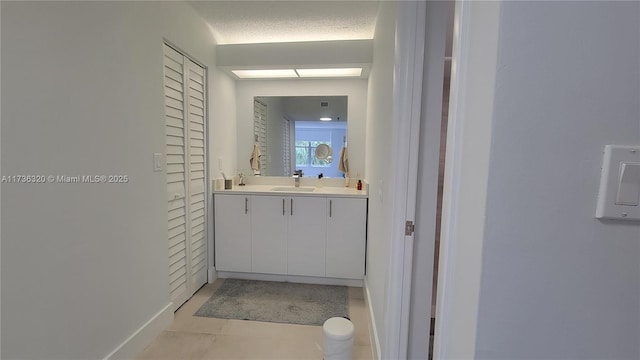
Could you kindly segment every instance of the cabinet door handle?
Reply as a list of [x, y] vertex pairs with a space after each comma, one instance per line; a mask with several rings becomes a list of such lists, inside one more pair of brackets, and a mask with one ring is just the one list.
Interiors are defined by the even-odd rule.
[[329, 205], [329, 216], [332, 217], [332, 200], [330, 200]]
[[249, 198], [245, 197], [245, 214], [249, 213], [248, 212], [248, 199]]
[[282, 215], [285, 216], [285, 200], [283, 197], [282, 202]]
[[293, 198], [291, 198], [290, 201], [290, 212], [291, 210], [290, 214], [293, 215]]

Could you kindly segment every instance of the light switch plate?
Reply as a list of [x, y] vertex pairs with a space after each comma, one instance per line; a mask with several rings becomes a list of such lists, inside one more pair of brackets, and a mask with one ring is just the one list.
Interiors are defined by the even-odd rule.
[[155, 153], [153, 154], [154, 164], [154, 172], [164, 171], [163, 170], [163, 155], [160, 153]]
[[601, 177], [601, 181], [595, 218], [603, 219], [628, 220], [640, 221], [640, 206], [637, 197], [640, 192], [640, 177], [638, 174], [638, 167], [640, 164], [640, 146], [630, 146], [606, 145], [604, 151], [604, 156]]

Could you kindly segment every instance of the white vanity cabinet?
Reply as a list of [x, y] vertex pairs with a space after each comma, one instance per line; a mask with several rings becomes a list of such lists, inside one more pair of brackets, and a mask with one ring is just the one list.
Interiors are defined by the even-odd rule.
[[[252, 216], [251, 221], [251, 272], [274, 274], [286, 274], [287, 270], [287, 219], [289, 214], [286, 208], [287, 199], [276, 196], [251, 196], [251, 212]], [[243, 226], [248, 227], [249, 223]]]
[[267, 195], [247, 194], [224, 194], [216, 193], [214, 198], [215, 206], [215, 247], [216, 267], [217, 271], [349, 279], [362, 280], [364, 276], [367, 202], [366, 198], [314, 196], [302, 196], [287, 194], [271, 194]]
[[215, 249], [216, 269], [220, 271], [251, 272], [251, 227], [250, 196], [217, 194], [214, 199], [215, 233]]
[[367, 203], [365, 199], [336, 198], [328, 198], [329, 212], [327, 222], [326, 259], [326, 277], [358, 279], [363, 278], [365, 269], [365, 254]]
[[259, 196], [253, 195], [251, 199], [251, 244], [252, 272], [271, 274], [283, 274], [305, 276], [325, 276], [325, 253], [326, 221], [325, 214], [326, 202], [324, 198], [276, 196]]
[[327, 229], [326, 216], [326, 198], [316, 197], [290, 197], [289, 202], [291, 207], [288, 225], [287, 254], [287, 274], [292, 275], [315, 276], [325, 277], [325, 249]]

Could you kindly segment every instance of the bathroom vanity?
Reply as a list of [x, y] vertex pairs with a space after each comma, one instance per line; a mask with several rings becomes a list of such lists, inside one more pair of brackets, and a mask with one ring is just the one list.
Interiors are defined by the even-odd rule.
[[221, 277], [233, 277], [256, 278], [255, 274], [272, 275], [271, 279], [296, 281], [291, 277], [305, 277], [305, 282], [340, 283], [339, 279], [362, 280], [364, 276], [365, 260], [367, 205], [367, 190], [358, 191], [354, 188], [332, 187], [258, 185], [236, 186], [232, 190], [214, 190], [215, 248], [215, 266]]

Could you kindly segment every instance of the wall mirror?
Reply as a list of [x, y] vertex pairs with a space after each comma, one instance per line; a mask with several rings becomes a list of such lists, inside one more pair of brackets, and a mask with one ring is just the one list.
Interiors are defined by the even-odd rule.
[[290, 176], [296, 171], [301, 170], [304, 177], [316, 177], [322, 173], [324, 177], [337, 178], [345, 176], [340, 166], [340, 158], [343, 147], [347, 146], [348, 96], [254, 96], [253, 133], [255, 145], [260, 150], [260, 176]]

